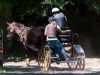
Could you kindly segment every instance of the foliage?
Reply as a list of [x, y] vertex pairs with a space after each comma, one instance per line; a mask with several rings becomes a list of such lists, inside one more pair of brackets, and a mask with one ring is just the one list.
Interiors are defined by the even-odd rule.
[[[63, 10], [64, 10], [64, 6], [68, 4], [69, 3], [73, 4], [71, 0], [45, 0], [42, 2], [41, 3], [43, 11], [42, 15], [45, 16], [43, 15], [47, 16], [48, 13], [47, 12], [48, 10], [50, 14], [51, 13], [51, 9], [54, 7], [57, 7]], [[47, 8], [47, 6], [48, 6], [48, 7]]]
[[9, 68], [5, 67], [1, 68], [0, 66], [0, 72], [5, 72], [10, 71], [14, 71], [14, 68]]
[[13, 4], [7, 0], [1, 0], [0, 3], [0, 16], [7, 18], [8, 17], [12, 15], [11, 10], [13, 8]]
[[100, 11], [100, 0], [36, 0], [38, 1], [33, 0], [29, 1], [30, 0], [19, 0], [21, 1], [15, 0], [8, 0], [10, 1], [6, 0], [1, 0], [0, 3], [0, 16], [4, 18], [0, 18], [1, 19], [6, 18], [4, 19], [11, 17], [15, 18], [16, 17], [21, 17], [19, 18], [24, 19], [25, 14], [26, 15], [30, 15], [34, 13], [38, 16], [36, 17], [40, 17], [47, 16], [48, 14], [49, 11], [50, 13], [51, 8], [56, 6], [57, 7], [58, 7], [63, 10], [65, 11], [67, 9], [63, 7], [69, 4], [73, 5], [71, 6], [75, 6], [77, 7], [80, 3], [81, 2], [85, 4], [90, 8], [88, 9], [95, 10], [99, 15]]
[[99, 15], [100, 13], [100, 0], [79, 0], [82, 2], [86, 4], [89, 8], [90, 9], [96, 11]]

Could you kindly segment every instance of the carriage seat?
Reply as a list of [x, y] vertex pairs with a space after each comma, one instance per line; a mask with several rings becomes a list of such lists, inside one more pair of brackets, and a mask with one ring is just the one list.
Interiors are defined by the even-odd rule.
[[[72, 32], [71, 32], [64, 34], [60, 34], [58, 31], [57, 33], [57, 37], [63, 45], [70, 44], [71, 44], [71, 40], [72, 42], [71, 37]], [[67, 27], [63, 27], [60, 29], [65, 30], [70, 29]]]

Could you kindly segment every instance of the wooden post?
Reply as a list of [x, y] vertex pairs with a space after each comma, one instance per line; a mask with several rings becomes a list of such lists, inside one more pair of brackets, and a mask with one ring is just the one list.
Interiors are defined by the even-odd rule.
[[0, 50], [0, 67], [3, 67], [3, 50]]
[[3, 29], [0, 29], [0, 67], [3, 67]]

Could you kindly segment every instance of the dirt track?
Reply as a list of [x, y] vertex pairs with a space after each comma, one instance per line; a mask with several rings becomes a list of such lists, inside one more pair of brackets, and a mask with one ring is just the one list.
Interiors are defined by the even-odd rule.
[[14, 74], [21, 75], [19, 74], [24, 75], [22, 74], [27, 75], [32, 75], [30, 74], [35, 75], [42, 73], [40, 74], [48, 74], [46, 75], [51, 74], [57, 74], [64, 75], [68, 74], [69, 75], [70, 74], [71, 75], [75, 74], [73, 75], [90, 75], [88, 74], [92, 75], [90, 74], [95, 75], [100, 75], [100, 59], [98, 58], [86, 58], [85, 61], [85, 69], [83, 70], [75, 69], [77, 70], [71, 70], [68, 68], [67, 63], [62, 63], [58, 65], [56, 63], [52, 63], [49, 71], [47, 72], [41, 71], [39, 67], [38, 66], [38, 62], [37, 64], [36, 60], [32, 60], [30, 63], [31, 67], [30, 65], [30, 68], [26, 68], [25, 65], [25, 61], [17, 62], [4, 62], [3, 66], [5, 67], [14, 68], [14, 69], [13, 73], [12, 71], [10, 72], [11, 71], [4, 73], [5, 72], [1, 72], [1, 75], [8, 75], [6, 74], [12, 75], [12, 74], [16, 75]]

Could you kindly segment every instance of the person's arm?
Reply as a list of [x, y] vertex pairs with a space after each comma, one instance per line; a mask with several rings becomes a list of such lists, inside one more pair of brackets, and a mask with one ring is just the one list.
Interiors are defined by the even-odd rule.
[[57, 24], [57, 31], [58, 31], [62, 34], [64, 34], [70, 32], [70, 30], [61, 30], [61, 29]]
[[47, 25], [44, 32], [45, 37], [47, 34]]
[[70, 32], [70, 30], [61, 30], [60, 33], [63, 34]]

